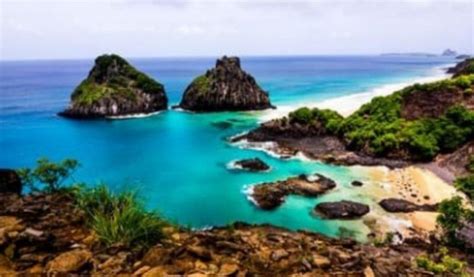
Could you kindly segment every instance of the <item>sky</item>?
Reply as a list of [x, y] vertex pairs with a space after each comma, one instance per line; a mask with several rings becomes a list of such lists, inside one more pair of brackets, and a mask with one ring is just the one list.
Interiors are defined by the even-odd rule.
[[448, 47], [463, 53], [474, 53], [474, 0], [284, 0], [223, 0], [219, 1], [173, 0], [0, 0], [0, 60], [38, 59], [74, 59], [91, 58], [104, 53], [115, 53], [129, 57], [205, 56], [236, 55], [360, 55], [393, 52], [422, 52], [439, 53]]

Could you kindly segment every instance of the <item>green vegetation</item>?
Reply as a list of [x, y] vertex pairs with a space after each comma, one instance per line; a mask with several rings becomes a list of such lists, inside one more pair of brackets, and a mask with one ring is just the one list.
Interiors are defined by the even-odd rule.
[[26, 168], [17, 171], [24, 184], [30, 187], [32, 191], [43, 191], [49, 193], [55, 193], [60, 192], [72, 195], [79, 209], [83, 211], [86, 217], [87, 224], [94, 230], [100, 241], [106, 245], [119, 244], [129, 247], [147, 247], [159, 241], [163, 237], [162, 228], [171, 225], [161, 218], [157, 213], [147, 211], [135, 192], [130, 192], [112, 193], [104, 184], [94, 188], [88, 188], [84, 185], [70, 184], [66, 186], [64, 183], [79, 165], [76, 160], [66, 159], [61, 162], [57, 163], [52, 162], [45, 158], [37, 160], [37, 167], [33, 170]]
[[130, 247], [148, 247], [159, 241], [163, 236], [162, 228], [169, 225], [166, 221], [163, 221], [157, 213], [146, 211], [143, 204], [134, 192], [124, 192], [116, 194], [112, 193], [104, 184], [95, 188], [89, 189], [81, 188], [74, 194], [79, 208], [85, 212], [88, 223], [103, 243], [109, 246], [118, 243]]
[[348, 117], [344, 119], [334, 111], [328, 110], [301, 108], [289, 114], [290, 122], [295, 122], [325, 127], [327, 133], [341, 137], [349, 149], [363, 152], [370, 155], [423, 161], [430, 160], [439, 153], [452, 151], [468, 141], [474, 138], [474, 113], [463, 106], [453, 106], [448, 109], [445, 114], [435, 118], [422, 118], [414, 120], [405, 119], [401, 115], [401, 107], [404, 98], [413, 93], [421, 93], [433, 91], [454, 91], [470, 89], [474, 84], [474, 74], [427, 84], [417, 84], [396, 92], [388, 96], [375, 98], [369, 103], [362, 106], [359, 110]]
[[422, 269], [429, 271], [435, 274], [441, 274], [450, 276], [454, 273], [454, 276], [470, 276], [466, 271], [466, 264], [463, 262], [455, 258], [448, 255], [448, 250], [445, 248], [441, 248], [437, 256], [438, 256], [436, 260], [431, 259], [425, 254], [418, 256], [415, 261], [417, 266]]
[[319, 109], [315, 108], [311, 109], [304, 107], [291, 112], [289, 115], [290, 122], [296, 122], [304, 124], [311, 124], [324, 127], [328, 133], [335, 133], [338, 129], [343, 119], [343, 117], [336, 112], [328, 109]]
[[445, 243], [449, 245], [462, 247], [462, 243], [458, 241], [455, 235], [458, 229], [463, 226], [464, 222], [470, 221], [474, 220], [474, 211], [464, 207], [461, 197], [457, 196], [450, 199], [444, 200], [440, 203], [438, 210], [440, 214], [437, 218], [437, 221], [443, 230]]
[[139, 89], [150, 94], [160, 93], [164, 90], [163, 85], [157, 82], [143, 73], [137, 70], [124, 59], [116, 54], [98, 56], [95, 61], [95, 65], [88, 78], [83, 81], [73, 92], [72, 98], [76, 103], [89, 105], [95, 103], [100, 100], [106, 98], [124, 98], [133, 101], [137, 98], [134, 90]]
[[17, 170], [23, 184], [30, 188], [33, 191], [37, 191], [44, 190], [47, 192], [57, 192], [63, 189], [63, 184], [65, 180], [69, 178], [79, 165], [78, 161], [71, 159], [66, 159], [61, 162], [57, 163], [52, 162], [45, 158], [42, 158], [37, 161], [37, 167], [33, 170], [28, 168], [24, 168]]
[[474, 174], [470, 174], [470, 175], [456, 179], [455, 183], [455, 187], [459, 190], [466, 194], [470, 199], [474, 201]]
[[197, 76], [192, 82], [193, 85], [197, 90], [199, 94], [203, 94], [207, 92], [210, 88], [210, 81], [208, 77], [204, 75]]

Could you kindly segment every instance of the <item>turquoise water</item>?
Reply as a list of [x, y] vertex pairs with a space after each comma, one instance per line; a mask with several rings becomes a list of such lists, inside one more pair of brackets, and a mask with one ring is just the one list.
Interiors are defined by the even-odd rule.
[[[54, 160], [74, 158], [80, 161], [82, 167], [74, 174], [75, 179], [94, 184], [105, 182], [113, 189], [138, 188], [145, 198], [148, 207], [159, 211], [168, 218], [185, 225], [198, 228], [240, 221], [255, 223], [270, 223], [292, 229], [308, 229], [330, 235], [337, 235], [340, 226], [355, 230], [361, 239], [367, 230], [360, 221], [337, 221], [322, 220], [310, 213], [315, 204], [321, 201], [349, 198], [374, 205], [370, 197], [362, 195], [349, 184], [353, 180], [369, 181], [367, 177], [349, 168], [299, 160], [279, 160], [259, 151], [241, 149], [227, 143], [226, 138], [257, 126], [258, 116], [252, 113], [224, 113], [194, 114], [170, 110], [151, 117], [125, 120], [74, 121], [58, 117], [54, 114], [67, 105], [70, 92], [86, 75], [92, 65], [92, 61], [29, 61], [25, 62], [0, 62], [0, 167], [21, 167], [32, 166], [37, 158], [44, 156]], [[270, 92], [271, 99], [277, 106], [302, 101], [317, 101], [370, 90], [388, 83], [394, 83], [432, 74], [434, 68], [454, 61], [446, 58], [395, 57], [328, 57], [242, 58], [243, 68], [253, 74], [264, 89]], [[320, 173], [334, 179], [338, 184], [337, 190], [317, 199], [292, 197], [276, 211], [261, 211], [247, 200], [244, 190], [251, 184], [281, 179], [303, 173]], [[185, 87], [194, 77], [213, 65], [214, 59], [209, 58], [130, 59], [132, 64], [164, 83], [172, 105], [178, 102]], [[226, 165], [233, 160], [258, 156], [273, 167], [269, 173], [252, 173], [229, 170]], [[230, 123], [230, 128], [223, 128], [223, 122]]]

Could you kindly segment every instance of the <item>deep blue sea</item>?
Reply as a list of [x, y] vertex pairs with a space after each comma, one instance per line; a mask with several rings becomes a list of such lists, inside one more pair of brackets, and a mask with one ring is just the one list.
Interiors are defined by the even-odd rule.
[[[366, 181], [367, 177], [350, 168], [300, 160], [280, 160], [260, 151], [242, 149], [226, 143], [226, 138], [257, 126], [260, 113], [221, 113], [195, 114], [171, 110], [146, 118], [119, 120], [73, 121], [55, 115], [68, 105], [70, 94], [92, 67], [93, 60], [40, 61], [0, 61], [0, 167], [16, 168], [33, 166], [39, 157], [47, 157], [53, 160], [72, 158], [79, 160], [82, 165], [73, 178], [93, 185], [104, 182], [114, 189], [134, 188], [139, 190], [145, 198], [148, 207], [159, 211], [168, 218], [178, 223], [197, 228], [243, 221], [254, 223], [270, 223], [292, 229], [307, 229], [337, 236], [340, 225], [358, 231], [361, 238], [367, 230], [360, 220], [349, 221], [323, 220], [310, 213], [315, 204], [321, 201], [349, 198], [372, 204], [372, 200], [351, 187], [350, 182], [355, 179]], [[276, 106], [305, 102], [312, 103], [333, 98], [370, 91], [384, 85], [410, 81], [433, 74], [433, 70], [454, 62], [450, 57], [370, 56], [315, 56], [311, 57], [241, 57], [242, 68], [254, 76], [259, 84], [270, 93], [271, 100]], [[276, 211], [269, 212], [257, 209], [248, 200], [244, 192], [248, 186], [259, 182], [277, 180], [303, 173], [320, 173], [336, 180], [339, 188], [317, 199], [292, 197]], [[183, 91], [192, 79], [214, 65], [215, 58], [163, 58], [131, 59], [131, 64], [163, 83], [172, 105], [178, 103]], [[252, 173], [229, 170], [226, 165], [233, 160], [258, 156], [273, 167], [270, 173]]]

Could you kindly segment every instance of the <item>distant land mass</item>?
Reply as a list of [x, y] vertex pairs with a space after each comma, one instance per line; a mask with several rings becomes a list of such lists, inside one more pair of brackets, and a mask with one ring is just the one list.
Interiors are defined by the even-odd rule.
[[429, 57], [434, 57], [439, 55], [437, 55], [432, 53], [416, 52], [410, 52], [402, 53], [404, 52], [396, 53], [398, 52], [395, 52], [391, 53], [383, 53], [379, 55], [384, 56], [412, 56]]

